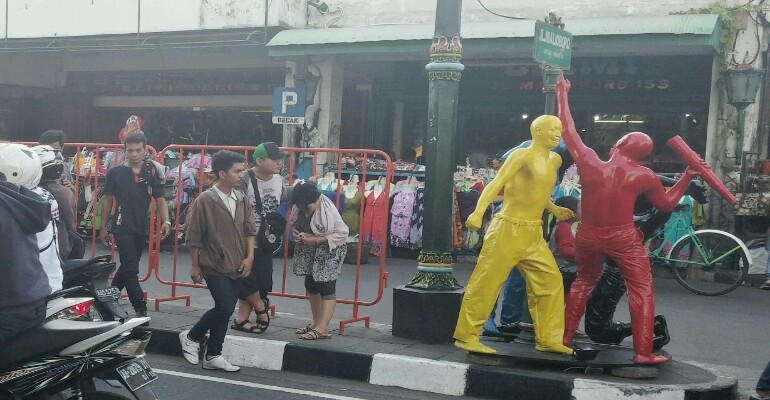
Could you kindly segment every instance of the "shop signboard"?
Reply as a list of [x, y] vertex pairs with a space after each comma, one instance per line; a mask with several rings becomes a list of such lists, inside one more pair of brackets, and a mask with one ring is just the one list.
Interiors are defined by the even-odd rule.
[[541, 21], [536, 21], [534, 39], [534, 47], [533, 56], [535, 61], [549, 66], [555, 68], [566, 70], [570, 70], [572, 39], [572, 34], [564, 30]]
[[274, 93], [272, 117], [273, 124], [303, 124], [305, 121], [305, 92], [303, 88], [291, 87], [279, 87], [274, 89]]

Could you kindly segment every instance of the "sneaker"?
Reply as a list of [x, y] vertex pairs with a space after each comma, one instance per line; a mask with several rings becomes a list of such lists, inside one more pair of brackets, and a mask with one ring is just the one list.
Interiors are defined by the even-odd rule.
[[200, 345], [199, 343], [192, 340], [188, 337], [189, 330], [186, 330], [179, 333], [179, 338], [183, 352], [183, 356], [189, 363], [193, 365], [197, 365], [199, 361]]
[[765, 283], [760, 286], [760, 289], [766, 290], [770, 290], [770, 280], [769, 280], [765, 282]]
[[137, 318], [142, 318], [147, 317], [147, 311], [145, 310], [137, 310], [136, 309], [135, 314]]
[[231, 364], [220, 355], [219, 355], [211, 359], [204, 358], [202, 365], [203, 369], [216, 370], [221, 370], [227, 372], [237, 372], [241, 369], [239, 366], [235, 366]]

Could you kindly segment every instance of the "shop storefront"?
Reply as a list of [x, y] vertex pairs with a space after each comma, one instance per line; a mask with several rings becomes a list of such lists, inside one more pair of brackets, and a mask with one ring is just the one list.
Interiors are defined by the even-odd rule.
[[[633, 18], [633, 24], [623, 18], [569, 20], [569, 29], [574, 35], [571, 70], [564, 73], [574, 83], [571, 98], [573, 114], [586, 142], [603, 155], [621, 135], [631, 131], [644, 131], [655, 139], [656, 151], [649, 161], [653, 167], [664, 172], [676, 171], [680, 166], [669, 163], [675, 158], [666, 150], [665, 141], [672, 136], [681, 135], [698, 153], [707, 154], [707, 138], [716, 128], [716, 120], [709, 117], [714, 92], [712, 79], [715, 55], [719, 45], [719, 25], [717, 15], [675, 15]], [[343, 85], [330, 98], [342, 97], [340, 109], [320, 106], [322, 112], [340, 115], [339, 143], [341, 147], [366, 147], [392, 151], [399, 158], [405, 150], [425, 141], [428, 83], [425, 67], [432, 29], [428, 24], [350, 28], [290, 30], [279, 33], [268, 45], [270, 55], [292, 61], [302, 59], [308, 64], [331, 58], [344, 67]], [[541, 70], [531, 59], [533, 21], [508, 21], [463, 24], [463, 64], [458, 111], [456, 151], [451, 156], [461, 163], [471, 151], [492, 155], [502, 152], [528, 138], [529, 123], [544, 110]]]
[[282, 131], [271, 123], [272, 99], [273, 89], [282, 84], [283, 70], [275, 68], [262, 69], [143, 71], [69, 72], [67, 79], [67, 86], [64, 90], [68, 95], [86, 96], [91, 99], [90, 126], [85, 130], [93, 132], [92, 141], [103, 142], [113, 140], [127, 117], [132, 114], [140, 115], [146, 122], [144, 129], [160, 147], [173, 144], [252, 145], [261, 141], [280, 141]]
[[[603, 155], [624, 134], [633, 131], [648, 132], [656, 144], [650, 163], [662, 172], [672, 172], [681, 166], [669, 164], [675, 158], [667, 149], [664, 142], [674, 135], [681, 135], [699, 154], [704, 154], [706, 146], [707, 119], [711, 81], [711, 56], [668, 57], [644, 57], [581, 58], [573, 60], [573, 69], [565, 74], [572, 83], [571, 101], [577, 126], [587, 144]], [[537, 65], [524, 61], [500, 62], [496, 65], [468, 60], [462, 80], [458, 113], [458, 133], [456, 159], [460, 164], [470, 153], [499, 154], [529, 138], [529, 124], [543, 111], [545, 98], [542, 92], [541, 70]], [[346, 88], [354, 88], [364, 82], [377, 94], [368, 114], [362, 111], [359, 91], [346, 89], [342, 109], [343, 130], [340, 147], [370, 147], [394, 151], [398, 157], [407, 149], [424, 140], [427, 111], [427, 80], [418, 62], [394, 62], [390, 63], [351, 63], [347, 65]]]

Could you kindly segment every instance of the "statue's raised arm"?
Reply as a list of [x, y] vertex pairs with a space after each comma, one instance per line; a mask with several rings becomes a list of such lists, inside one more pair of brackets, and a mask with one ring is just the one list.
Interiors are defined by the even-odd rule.
[[563, 132], [562, 136], [570, 153], [575, 160], [578, 166], [583, 162], [600, 161], [594, 150], [585, 145], [579, 135], [569, 108], [568, 100], [568, 96], [571, 86], [569, 80], [565, 79], [562, 73], [556, 87], [558, 112], [558, 116], [562, 123], [563, 127]]

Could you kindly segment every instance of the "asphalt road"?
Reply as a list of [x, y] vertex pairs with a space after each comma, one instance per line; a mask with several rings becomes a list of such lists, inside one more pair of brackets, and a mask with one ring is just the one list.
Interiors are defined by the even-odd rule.
[[236, 373], [203, 370], [200, 366], [189, 365], [178, 357], [147, 355], [149, 363], [159, 378], [151, 384], [159, 398], [168, 400], [181, 399], [202, 399], [237, 400], [255, 398], [264, 398], [280, 400], [311, 399], [352, 400], [428, 399], [433, 400], [458, 398], [453, 396], [447, 396], [430, 393], [413, 391], [397, 388], [372, 385], [362, 382], [321, 377], [285, 372], [246, 368]]
[[[741, 287], [729, 294], [717, 297], [698, 296], [689, 292], [672, 279], [655, 278], [656, 313], [664, 314], [667, 318], [672, 339], [666, 349], [675, 359], [698, 362], [739, 378], [742, 391], [753, 388], [760, 373], [770, 358], [770, 292], [751, 287]], [[387, 258], [388, 286], [382, 292], [382, 297], [376, 305], [360, 308], [359, 315], [369, 315], [373, 324], [386, 328], [391, 324], [393, 311], [392, 300], [392, 288], [407, 283], [416, 272], [416, 262], [411, 260]], [[375, 257], [370, 257], [369, 263], [361, 267], [359, 299], [370, 301], [378, 297], [378, 279], [379, 266]], [[274, 261], [274, 290], [280, 292], [304, 294], [303, 280], [291, 273], [291, 260], [288, 261], [285, 283], [283, 277], [283, 260], [277, 257]], [[271, 297], [277, 312], [309, 318], [309, 308], [305, 300], [287, 298], [276, 295]], [[338, 298], [353, 298], [356, 278], [355, 266], [345, 265], [338, 282]], [[193, 307], [209, 308], [213, 303], [206, 290], [194, 288], [177, 288], [177, 294], [191, 294]], [[151, 298], [168, 297], [172, 287], [160, 284], [154, 276], [142, 285]], [[170, 280], [173, 275], [173, 253], [161, 252], [159, 276]], [[180, 250], [177, 259], [179, 281], [189, 282], [189, 253]], [[466, 283], [473, 268], [473, 264], [455, 264], [455, 275], [462, 286]], [[353, 312], [351, 305], [339, 305], [335, 313], [335, 320], [350, 318]], [[617, 308], [616, 320], [629, 320], [625, 296]], [[145, 254], [140, 265], [146, 265], [147, 255]], [[181, 300], [171, 304], [184, 305]], [[147, 271], [142, 266], [139, 271]]]

